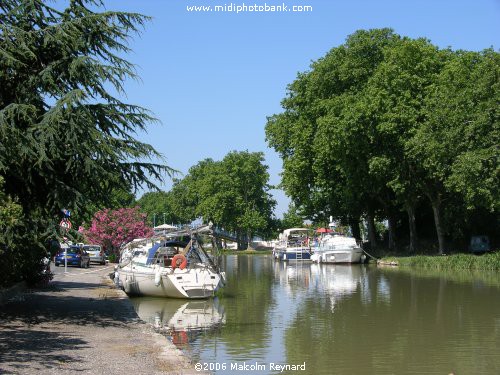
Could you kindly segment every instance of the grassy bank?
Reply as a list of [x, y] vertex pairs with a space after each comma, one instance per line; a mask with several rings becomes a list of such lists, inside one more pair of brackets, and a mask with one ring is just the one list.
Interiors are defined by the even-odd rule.
[[439, 270], [500, 270], [500, 251], [488, 253], [482, 255], [464, 254], [443, 255], [427, 256], [423, 255], [404, 257], [384, 257], [379, 260], [379, 263], [395, 265], [403, 267], [409, 267]]

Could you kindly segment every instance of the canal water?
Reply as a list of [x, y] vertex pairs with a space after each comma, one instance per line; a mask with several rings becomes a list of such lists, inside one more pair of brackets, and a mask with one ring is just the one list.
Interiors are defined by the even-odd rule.
[[304, 262], [285, 263], [274, 261], [271, 256], [225, 256], [224, 261], [228, 284], [214, 300], [192, 301], [151, 298], [136, 298], [132, 300], [139, 316], [163, 332], [196, 363], [216, 374], [454, 374], [500, 374], [500, 277], [499, 273], [443, 272], [420, 272], [363, 265], [321, 265]]

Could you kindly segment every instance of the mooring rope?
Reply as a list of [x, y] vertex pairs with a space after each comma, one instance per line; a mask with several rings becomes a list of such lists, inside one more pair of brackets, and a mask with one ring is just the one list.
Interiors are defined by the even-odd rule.
[[377, 260], [379, 259], [371, 255], [363, 249], [363, 252], [368, 256], [374, 260], [378, 261]]

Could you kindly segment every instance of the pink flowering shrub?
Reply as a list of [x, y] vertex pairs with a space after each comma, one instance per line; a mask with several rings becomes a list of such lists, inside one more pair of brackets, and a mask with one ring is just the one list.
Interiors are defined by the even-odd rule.
[[139, 212], [139, 207], [132, 208], [122, 208], [115, 210], [105, 209], [95, 213], [89, 229], [85, 229], [83, 232], [88, 244], [99, 244], [107, 251], [109, 255], [114, 254], [118, 255], [120, 246], [136, 238], [141, 238], [153, 235], [153, 230], [146, 225], [146, 214]]

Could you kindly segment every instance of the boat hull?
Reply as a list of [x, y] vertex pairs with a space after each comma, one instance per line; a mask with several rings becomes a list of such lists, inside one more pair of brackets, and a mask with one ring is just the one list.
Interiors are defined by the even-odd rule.
[[311, 254], [308, 248], [304, 248], [300, 249], [295, 249], [279, 250], [275, 249], [274, 251], [274, 255], [275, 259], [282, 261], [310, 261], [311, 259]]
[[207, 267], [202, 267], [182, 270], [178, 269], [164, 268], [162, 270], [154, 269], [139, 269], [134, 269], [130, 268], [124, 268], [119, 271], [119, 281], [127, 295], [134, 295], [192, 299], [200, 299], [212, 297], [217, 289], [223, 282], [221, 274], [214, 272]]
[[360, 249], [348, 249], [344, 250], [335, 250], [315, 251], [313, 255], [311, 256], [311, 260], [318, 263], [358, 263], [362, 262], [363, 258], [363, 251]]

